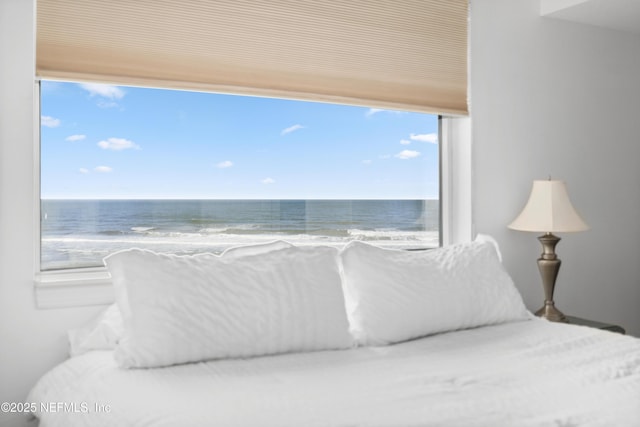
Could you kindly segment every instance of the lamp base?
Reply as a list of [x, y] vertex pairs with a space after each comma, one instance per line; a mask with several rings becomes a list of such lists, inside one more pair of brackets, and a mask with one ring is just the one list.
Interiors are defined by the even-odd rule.
[[543, 307], [535, 313], [537, 316], [545, 318], [550, 321], [557, 322], [567, 322], [566, 316], [559, 310], [555, 306], [553, 297], [556, 279], [560, 268], [561, 262], [557, 257], [555, 252], [555, 248], [557, 244], [561, 239], [551, 233], [547, 233], [537, 238], [543, 246], [543, 252], [541, 256], [537, 261], [540, 274], [542, 278], [545, 297]]
[[535, 313], [536, 316], [541, 317], [553, 322], [559, 322], [568, 323], [568, 320], [564, 314], [559, 310], [555, 306], [553, 301], [545, 301], [545, 305], [537, 311]]

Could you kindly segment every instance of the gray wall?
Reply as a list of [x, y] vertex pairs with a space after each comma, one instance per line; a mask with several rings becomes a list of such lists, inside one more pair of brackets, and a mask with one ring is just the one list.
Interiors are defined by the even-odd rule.
[[473, 158], [473, 205], [476, 231], [494, 235], [501, 245], [506, 265], [531, 310], [536, 310], [542, 303], [541, 283], [535, 261], [542, 251], [535, 234], [509, 230], [505, 227], [519, 213], [527, 199], [533, 179], [546, 179], [548, 175], [566, 181], [573, 204], [592, 229], [588, 232], [563, 234], [556, 251], [563, 262], [557, 284], [556, 303], [565, 313], [621, 324], [632, 334], [640, 336], [640, 152], [640, 37], [629, 34], [539, 16], [539, 0], [471, 0], [471, 99]]

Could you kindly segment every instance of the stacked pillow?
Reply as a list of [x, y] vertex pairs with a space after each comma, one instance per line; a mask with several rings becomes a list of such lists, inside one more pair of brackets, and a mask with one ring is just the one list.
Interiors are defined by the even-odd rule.
[[404, 341], [432, 334], [530, 318], [521, 296], [500, 262], [496, 246], [488, 241], [478, 241], [470, 243], [453, 245], [433, 250], [417, 251], [389, 250], [355, 241], [348, 244], [342, 251], [343, 281], [348, 308], [352, 334], [360, 345], [382, 345]]
[[444, 332], [531, 318], [515, 286], [501, 264], [497, 246], [491, 242], [478, 240], [474, 242], [423, 251], [411, 251], [384, 249], [358, 241], [347, 244], [341, 251], [327, 246], [297, 247], [283, 241], [229, 249], [219, 256], [211, 254], [177, 256], [136, 249], [121, 251], [106, 257], [105, 263], [113, 279], [117, 306], [110, 307], [97, 324], [70, 333], [73, 355], [92, 349], [115, 348], [115, 359], [121, 367], [155, 367], [214, 359], [262, 356], [281, 353], [344, 349], [357, 345], [384, 345]]
[[[69, 330], [68, 337], [70, 345], [70, 355], [73, 357], [92, 350], [115, 350], [123, 332], [123, 319], [117, 303], [112, 304], [94, 319], [85, 325], [77, 329]], [[233, 247], [229, 248], [223, 252], [221, 256], [226, 257], [241, 257], [247, 255], [259, 255], [275, 250], [292, 247], [294, 246], [288, 242], [280, 241], [276, 241], [266, 243]], [[121, 300], [126, 298], [126, 289], [120, 288], [121, 293], [120, 298]], [[128, 304], [122, 304], [128, 307]]]
[[113, 279], [117, 303], [123, 316], [124, 332], [115, 351], [116, 362], [122, 367], [155, 367], [213, 359], [248, 357], [280, 353], [349, 348], [351, 344], [337, 259], [338, 250], [330, 247], [295, 247], [291, 246], [259, 253], [235, 253], [231, 256], [204, 254], [185, 256], [162, 254], [136, 249], [121, 251], [106, 257], [105, 263]]

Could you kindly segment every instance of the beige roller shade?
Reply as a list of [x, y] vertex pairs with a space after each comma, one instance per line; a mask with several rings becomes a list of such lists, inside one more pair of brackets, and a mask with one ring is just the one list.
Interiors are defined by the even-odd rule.
[[348, 103], [384, 108], [397, 108], [436, 113], [467, 114], [467, 0], [37, 0], [37, 27], [36, 70], [38, 77], [247, 94]]

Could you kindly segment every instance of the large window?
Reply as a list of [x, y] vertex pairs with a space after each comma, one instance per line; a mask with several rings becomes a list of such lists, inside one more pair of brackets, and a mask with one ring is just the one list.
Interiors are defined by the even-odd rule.
[[353, 238], [391, 247], [418, 248], [438, 246], [440, 238], [438, 117], [433, 115], [312, 102], [82, 83], [41, 81], [41, 270], [101, 266], [104, 255], [122, 248], [137, 247], [182, 254], [208, 251], [219, 252], [230, 246], [281, 239], [300, 244], [328, 244], [340, 246]]

